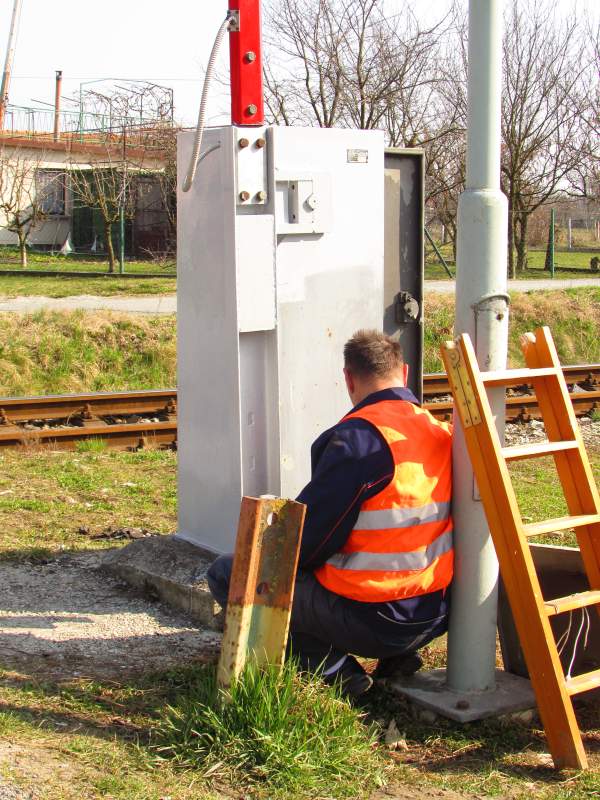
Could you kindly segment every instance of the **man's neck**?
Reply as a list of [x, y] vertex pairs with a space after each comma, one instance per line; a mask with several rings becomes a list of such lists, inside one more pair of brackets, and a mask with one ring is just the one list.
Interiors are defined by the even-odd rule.
[[388, 379], [376, 379], [365, 382], [359, 386], [352, 400], [354, 407], [360, 403], [370, 395], [383, 390], [397, 388], [403, 388], [403, 382], [400, 376]]

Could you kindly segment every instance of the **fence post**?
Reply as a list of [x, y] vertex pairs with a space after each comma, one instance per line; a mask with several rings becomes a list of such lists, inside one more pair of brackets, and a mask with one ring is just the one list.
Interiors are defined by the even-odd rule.
[[545, 270], [550, 270], [552, 279], [555, 275], [555, 210], [551, 208], [548, 241], [545, 263]]
[[125, 252], [125, 216], [123, 203], [122, 201], [120, 209], [120, 220], [119, 218], [120, 226], [120, 240], [119, 242], [120, 246], [119, 257], [119, 270], [120, 274], [124, 274]]

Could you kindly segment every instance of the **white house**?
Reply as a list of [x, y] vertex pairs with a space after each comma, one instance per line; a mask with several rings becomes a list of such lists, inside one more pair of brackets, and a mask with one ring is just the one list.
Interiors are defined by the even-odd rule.
[[[168, 236], [168, 226], [165, 213], [164, 192], [156, 176], [164, 169], [165, 157], [161, 149], [148, 147], [139, 135], [124, 142], [117, 137], [104, 136], [103, 141], [89, 135], [67, 134], [55, 140], [51, 133], [41, 133], [2, 131], [0, 135], [0, 195], [12, 192], [20, 196], [16, 199], [25, 212], [35, 199], [43, 213], [43, 218], [34, 224], [28, 234], [28, 243], [38, 248], [58, 251], [68, 242], [80, 250], [93, 249], [101, 243], [102, 235], [101, 227], [92, 210], [74, 201], [71, 173], [75, 170], [85, 172], [111, 167], [118, 170], [125, 164], [130, 173], [135, 171], [137, 196], [135, 218], [128, 223], [129, 251], [159, 250]], [[15, 232], [7, 230], [7, 215], [0, 207], [0, 245], [18, 245], [18, 237]]]

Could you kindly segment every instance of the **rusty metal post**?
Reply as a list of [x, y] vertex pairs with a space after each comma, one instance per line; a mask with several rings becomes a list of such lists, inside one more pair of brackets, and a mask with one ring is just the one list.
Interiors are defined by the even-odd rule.
[[305, 505], [290, 500], [242, 497], [237, 538], [226, 615], [224, 634], [217, 676], [219, 685], [226, 689], [238, 676], [251, 655], [257, 664], [282, 664], [285, 653], [301, 537], [306, 509]]
[[56, 73], [55, 98], [54, 123], [54, 128], [53, 135], [54, 141], [58, 141], [60, 137], [60, 109], [61, 97], [62, 75], [62, 70], [57, 70]]

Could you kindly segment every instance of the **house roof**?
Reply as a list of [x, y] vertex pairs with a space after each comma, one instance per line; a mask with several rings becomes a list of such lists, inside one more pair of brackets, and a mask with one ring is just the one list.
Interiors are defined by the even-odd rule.
[[62, 134], [56, 141], [52, 132], [13, 131], [0, 131], [0, 146], [59, 152], [67, 154], [73, 154], [122, 158], [124, 148], [128, 159], [133, 159], [141, 161], [148, 160], [163, 162], [165, 158], [165, 149], [152, 143], [152, 129], [145, 129], [132, 135], [124, 143], [121, 137], [97, 132], [78, 134]]

